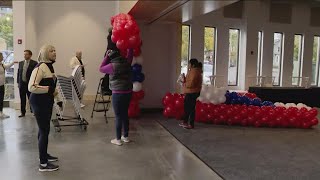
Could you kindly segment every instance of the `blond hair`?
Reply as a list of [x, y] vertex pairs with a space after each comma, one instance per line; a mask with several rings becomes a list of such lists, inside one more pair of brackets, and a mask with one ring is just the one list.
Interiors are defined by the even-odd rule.
[[51, 62], [48, 57], [49, 53], [50, 50], [55, 49], [55, 47], [51, 45], [45, 45], [41, 47], [38, 57], [38, 62]]

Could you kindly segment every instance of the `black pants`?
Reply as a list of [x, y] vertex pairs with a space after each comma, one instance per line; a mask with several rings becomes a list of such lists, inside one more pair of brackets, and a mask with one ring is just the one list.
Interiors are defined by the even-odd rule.
[[[21, 103], [21, 114], [25, 114], [26, 112], [26, 99], [28, 96], [29, 101], [30, 99], [30, 94], [31, 94], [28, 90], [28, 84], [26, 83], [21, 83], [19, 87], [19, 91]], [[30, 105], [30, 109], [32, 113], [31, 107]]]
[[39, 150], [40, 162], [42, 164], [46, 164], [48, 160], [47, 161], [48, 152], [47, 154], [48, 144], [48, 137], [50, 130], [50, 121], [51, 119], [54, 100], [53, 97], [52, 97], [47, 94], [31, 94], [30, 99], [30, 103], [32, 107], [32, 109], [36, 118], [39, 130], [38, 133], [38, 146]]
[[193, 127], [194, 127], [195, 111], [196, 104], [196, 100], [200, 95], [200, 93], [188, 93], [185, 95], [184, 104], [184, 108], [185, 114], [183, 119], [184, 121], [184, 123], [188, 123], [189, 124]]
[[119, 141], [121, 138], [122, 131], [122, 127], [123, 125], [124, 133], [124, 137], [128, 137], [129, 129], [129, 123], [128, 110], [130, 103], [132, 93], [121, 94], [113, 93], [112, 96], [112, 102], [116, 118], [116, 137]]
[[3, 105], [4, 97], [4, 93], [5, 89], [4, 91], [4, 85], [3, 85], [1, 86], [0, 87], [0, 110], [2, 113], [3, 109]]

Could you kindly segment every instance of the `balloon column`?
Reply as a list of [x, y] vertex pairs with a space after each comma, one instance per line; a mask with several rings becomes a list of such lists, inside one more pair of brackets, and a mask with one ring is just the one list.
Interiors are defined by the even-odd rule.
[[143, 99], [145, 94], [144, 90], [142, 90], [142, 82], [143, 82], [145, 78], [143, 73], [142, 72], [142, 61], [143, 61], [141, 56], [134, 58], [133, 64], [132, 67], [132, 76], [133, 88], [133, 92], [129, 108], [128, 112], [129, 116], [129, 117], [134, 118], [138, 117], [140, 114], [139, 101]]
[[115, 16], [111, 17], [112, 33], [111, 40], [116, 44], [117, 48], [121, 51], [121, 55], [126, 58], [128, 50], [132, 48], [133, 50], [134, 59], [132, 63], [132, 73], [133, 91], [131, 100], [130, 105], [128, 110], [128, 114], [130, 118], [135, 118], [139, 116], [140, 112], [139, 101], [144, 98], [145, 93], [142, 89], [142, 83], [145, 78], [144, 74], [142, 72], [142, 64], [143, 60], [141, 54], [141, 50], [142, 42], [140, 36], [140, 31], [138, 26], [132, 15], [122, 13]]

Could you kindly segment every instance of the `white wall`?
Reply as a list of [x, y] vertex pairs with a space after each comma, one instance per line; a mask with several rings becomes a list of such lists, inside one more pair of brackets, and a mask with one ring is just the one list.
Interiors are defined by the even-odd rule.
[[[36, 59], [39, 50], [43, 44], [51, 44], [55, 46], [57, 51], [57, 61], [54, 65], [57, 74], [69, 76], [71, 71], [68, 65], [71, 57], [75, 55], [75, 50], [82, 50], [84, 63], [86, 64], [86, 69], [87, 89], [84, 96], [91, 96], [96, 94], [99, 79], [103, 76], [98, 70], [107, 45], [107, 30], [110, 26], [110, 17], [115, 15], [116, 11], [116, 1], [40, 1], [34, 2], [30, 1], [26, 1], [26, 16], [25, 20], [26, 28], [26, 39], [27, 43], [25, 48], [31, 49], [34, 53], [33, 59]], [[16, 54], [21, 53], [15, 49]]]
[[[273, 32], [283, 32], [285, 38], [283, 56], [283, 86], [291, 85], [291, 80], [288, 76], [292, 76], [293, 60], [293, 44], [294, 34], [304, 34], [304, 42], [303, 65], [302, 75], [311, 77], [312, 64], [312, 55], [313, 35], [320, 35], [320, 28], [312, 27], [309, 26], [310, 9], [307, 3], [300, 2], [293, 4], [292, 15], [292, 24], [282, 24], [269, 22], [269, 1], [244, 1], [244, 14], [242, 19], [224, 18], [222, 9], [196, 18], [185, 23], [191, 25], [191, 57], [195, 57], [203, 60], [203, 35], [204, 26], [212, 26], [217, 28], [217, 55], [216, 57], [217, 65], [216, 69], [217, 75], [224, 75], [227, 83], [228, 57], [228, 28], [238, 28], [241, 32], [241, 44], [239, 74], [240, 82], [238, 87], [229, 87], [229, 89], [247, 89], [249, 84], [244, 80], [250, 76], [256, 76], [257, 66], [257, 57], [258, 31], [263, 31], [263, 65], [262, 74], [266, 76], [271, 76], [272, 74]], [[254, 51], [253, 55], [251, 55], [251, 51]]]
[[[25, 30], [26, 29], [25, 22], [25, 1], [13, 1], [13, 43], [15, 54], [15, 60], [23, 59], [23, 52], [25, 49], [26, 44], [25, 37], [26, 37]], [[19, 92], [16, 83], [14, 88], [15, 90], [15, 92], [14, 93], [16, 98], [15, 99], [14, 103], [16, 104], [16, 103], [20, 102], [19, 96]], [[18, 39], [22, 39], [23, 41], [23, 43], [22, 44], [18, 44], [17, 41]], [[15, 66], [14, 64], [16, 70], [18, 66], [16, 63]]]
[[141, 107], [154, 108], [158, 108], [162, 107], [161, 100], [166, 92], [171, 92], [175, 91], [175, 82], [177, 78], [176, 71], [176, 59], [177, 53], [181, 53], [174, 48], [177, 46], [178, 37], [176, 32], [180, 25], [174, 24], [157, 24], [145, 25], [140, 22], [141, 36], [143, 42], [142, 51], [142, 55], [144, 60], [143, 65], [143, 71], [145, 75], [145, 80], [143, 83], [143, 88], [145, 91], [145, 97], [141, 103]]

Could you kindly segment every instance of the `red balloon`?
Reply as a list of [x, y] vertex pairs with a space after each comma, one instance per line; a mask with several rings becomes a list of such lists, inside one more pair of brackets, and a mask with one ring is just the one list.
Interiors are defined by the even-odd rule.
[[[113, 28], [112, 33], [113, 36], [118, 38], [116, 39], [119, 40], [120, 36], [121, 38], [122, 32], [119, 28], [118, 30], [115, 26], [115, 28]], [[116, 41], [112, 41], [115, 43], [116, 43]]]
[[240, 116], [236, 115], [234, 118], [234, 123], [237, 123], [235, 124], [240, 123], [241, 123], [242, 118]]
[[213, 120], [213, 118], [211, 114], [209, 112], [206, 116], [207, 123], [208, 122], [212, 122]]
[[318, 119], [316, 118], [312, 119], [310, 122], [311, 126], [314, 126], [318, 124]]
[[175, 108], [179, 110], [182, 109], [183, 109], [184, 105], [183, 99], [181, 98], [177, 98], [175, 102]]
[[267, 123], [269, 127], [273, 128], [274, 127], [276, 126], [276, 122], [271, 120], [272, 121], [270, 121]]
[[307, 129], [311, 128], [312, 124], [311, 126], [311, 123], [305, 122], [302, 123], [302, 127], [303, 129]]
[[244, 119], [244, 120], [241, 121], [241, 125], [243, 126], [247, 126], [248, 125], [248, 121]]
[[261, 123], [258, 121], [257, 120], [254, 124], [255, 127], [261, 127]]
[[231, 126], [232, 124], [233, 126], [234, 122], [232, 119], [228, 119], [227, 122], [227, 124]]
[[174, 115], [174, 109], [172, 105], [168, 105], [166, 108], [166, 110], [170, 117]]
[[255, 120], [254, 116], [250, 115], [249, 115], [247, 119], [248, 126], [249, 125], [254, 125], [255, 121]]
[[130, 38], [129, 36], [128, 45], [129, 43], [129, 48], [135, 48], [138, 42], [138, 38], [135, 36], [131, 36]]
[[304, 114], [304, 119], [309, 120], [313, 119], [315, 117], [309, 112], [308, 112]]
[[124, 27], [124, 29], [126, 29], [128, 33], [132, 34], [135, 27], [135, 24], [131, 21], [127, 21]]
[[111, 37], [112, 42], [116, 43], [119, 39], [118, 37], [112, 34]]
[[117, 48], [120, 50], [127, 50], [128, 48], [128, 42], [122, 39], [123, 40], [118, 40], [116, 44]]
[[318, 113], [317, 109], [313, 108], [308, 112], [313, 116], [314, 116], [314, 117], [318, 115]]
[[183, 118], [184, 114], [183, 108], [182, 110], [176, 111], [175, 116], [175, 117], [177, 120], [181, 120]]
[[135, 57], [139, 56], [141, 53], [141, 49], [139, 48], [135, 48], [133, 53]]
[[283, 119], [281, 123], [281, 127], [288, 127], [289, 125], [288, 121], [284, 119]]

